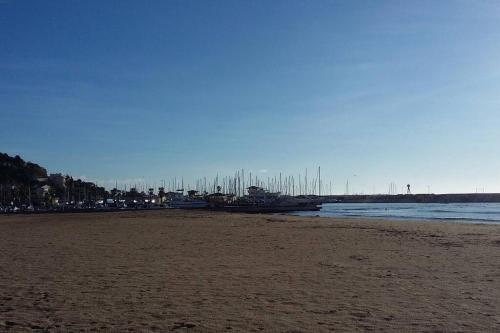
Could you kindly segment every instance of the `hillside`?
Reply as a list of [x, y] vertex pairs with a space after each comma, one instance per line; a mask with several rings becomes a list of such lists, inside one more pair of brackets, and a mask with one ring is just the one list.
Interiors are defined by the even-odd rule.
[[37, 183], [37, 179], [46, 178], [48, 177], [46, 169], [34, 163], [25, 161], [18, 155], [12, 157], [4, 153], [0, 153], [0, 184], [9, 185], [23, 185], [28, 186]]

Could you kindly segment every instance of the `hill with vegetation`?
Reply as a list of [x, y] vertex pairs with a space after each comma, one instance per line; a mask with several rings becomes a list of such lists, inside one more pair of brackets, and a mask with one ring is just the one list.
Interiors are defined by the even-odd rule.
[[72, 178], [71, 176], [59, 174], [48, 174], [46, 169], [38, 164], [23, 160], [19, 155], [13, 157], [4, 153], [0, 153], [0, 205], [29, 205], [33, 204], [37, 205], [50, 206], [62, 202], [66, 203], [77, 202], [91, 202], [105, 198], [108, 194], [104, 188], [98, 186], [94, 183]]
[[18, 155], [12, 157], [4, 153], [0, 153], [0, 185], [28, 186], [35, 185], [39, 179], [47, 178], [48, 177], [46, 169], [34, 163], [25, 161]]

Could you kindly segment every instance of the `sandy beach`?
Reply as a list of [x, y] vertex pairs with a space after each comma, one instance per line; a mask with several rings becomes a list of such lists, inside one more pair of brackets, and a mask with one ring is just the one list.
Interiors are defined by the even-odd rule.
[[169, 210], [132, 212], [17, 216], [0, 216], [0, 332], [166, 332], [331, 332], [376, 331], [385, 332], [500, 332], [500, 226], [453, 223], [314, 218], [306, 218], [278, 215], [248, 215]]

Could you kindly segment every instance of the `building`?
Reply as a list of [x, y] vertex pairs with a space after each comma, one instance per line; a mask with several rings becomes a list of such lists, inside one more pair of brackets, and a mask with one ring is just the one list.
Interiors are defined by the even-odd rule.
[[50, 192], [51, 186], [49, 185], [44, 185], [42, 186], [37, 188], [36, 190], [36, 194], [37, 198], [43, 199], [47, 193], [48, 194]]
[[66, 187], [66, 177], [64, 176], [60, 173], [56, 173], [54, 174], [50, 174], [49, 177], [49, 182], [54, 186], [60, 189], [62, 189]]

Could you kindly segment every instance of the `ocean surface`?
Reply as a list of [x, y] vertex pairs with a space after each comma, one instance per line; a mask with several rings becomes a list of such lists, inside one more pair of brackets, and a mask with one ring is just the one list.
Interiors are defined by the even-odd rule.
[[303, 216], [344, 217], [359, 217], [412, 220], [436, 220], [463, 221], [477, 223], [500, 223], [500, 203], [452, 203], [448, 204], [432, 203], [333, 203], [329, 204], [323, 204], [321, 211], [299, 212], [293, 212], [292, 215]]

